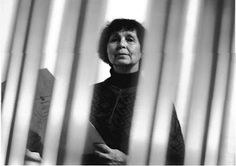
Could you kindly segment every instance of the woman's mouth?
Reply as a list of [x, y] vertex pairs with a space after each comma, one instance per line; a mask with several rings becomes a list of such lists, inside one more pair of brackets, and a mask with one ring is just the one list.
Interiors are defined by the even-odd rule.
[[124, 53], [119, 53], [115, 54], [115, 56], [128, 56], [130, 54]]
[[114, 56], [118, 59], [125, 59], [130, 55], [126, 54], [117, 54]]

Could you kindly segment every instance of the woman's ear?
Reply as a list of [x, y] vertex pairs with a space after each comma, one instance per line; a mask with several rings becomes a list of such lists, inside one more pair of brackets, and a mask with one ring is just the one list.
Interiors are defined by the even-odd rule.
[[108, 63], [107, 64], [111, 67], [113, 67], [112, 63], [110, 62], [108, 58], [106, 59], [108, 59]]
[[141, 49], [141, 58], [140, 59], [144, 58], [143, 57], [143, 51]]

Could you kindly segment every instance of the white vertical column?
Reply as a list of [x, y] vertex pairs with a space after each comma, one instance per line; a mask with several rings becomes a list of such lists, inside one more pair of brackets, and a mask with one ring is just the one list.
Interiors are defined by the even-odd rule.
[[162, 50], [164, 34], [165, 24], [166, 10], [166, 6], [168, 1], [161, 1], [153, 0], [149, 2], [147, 11], [149, 11], [147, 18], [147, 28], [144, 46], [144, 50], [142, 62], [142, 67], [140, 75], [139, 84], [137, 92], [136, 101], [134, 108], [133, 118], [132, 123], [130, 134], [130, 140], [129, 155], [128, 164], [147, 164], [148, 157], [149, 151], [149, 144], [151, 132], [153, 115], [155, 107], [156, 99], [160, 68], [162, 54]]
[[89, 0], [87, 2], [87, 6], [84, 25], [83, 30], [81, 43], [81, 47], [78, 51], [80, 55], [75, 84], [74, 98], [72, 100], [72, 106], [68, 129], [66, 153], [65, 164], [80, 164], [81, 162], [83, 152], [86, 139], [87, 127], [89, 121], [89, 117], [91, 104], [91, 100], [93, 89], [91, 83], [96, 81], [98, 62], [96, 57], [97, 55], [97, 48], [100, 32], [100, 28], [104, 24], [106, 0], [98, 1]]
[[1, 3], [1, 7], [0, 12], [1, 10], [0, 17], [1, 26], [0, 29], [0, 37], [1, 35], [0, 46], [1, 64], [1, 82], [5, 81], [7, 76], [7, 64], [9, 63], [10, 57], [10, 50], [13, 34], [15, 25], [17, 9], [18, 8], [19, 0], [2, 0], [0, 3]]
[[179, 120], [182, 127], [182, 131], [184, 135], [185, 133], [185, 128], [184, 128], [187, 116], [188, 109], [188, 105], [190, 101], [191, 89], [192, 82], [193, 76], [194, 62], [196, 54], [196, 50], [195, 49], [197, 37], [197, 32], [199, 24], [199, 20], [201, 9], [201, 0], [187, 0], [185, 6], [184, 10], [185, 16], [182, 29], [183, 29], [183, 39], [181, 43], [181, 52], [182, 56], [181, 61], [181, 66], [179, 78], [177, 95], [176, 100], [176, 108], [179, 116]]
[[171, 121], [175, 98], [176, 89], [178, 80], [179, 72], [179, 65], [181, 60], [181, 56], [180, 52], [182, 37], [182, 22], [184, 1], [170, 1], [168, 12], [167, 23], [166, 31], [165, 40], [163, 51], [163, 62], [160, 85], [159, 93], [156, 101], [157, 106], [156, 107], [155, 120], [154, 124], [153, 131], [152, 141], [150, 142], [151, 146], [150, 160], [150, 164], [166, 164], [166, 155], [170, 129], [171, 127]]
[[58, 149], [60, 138], [63, 122], [63, 118], [65, 114], [65, 110], [68, 91], [70, 83], [70, 78], [72, 69], [73, 59], [75, 55], [74, 50], [75, 45], [76, 41], [77, 28], [80, 14], [81, 0], [67, 0], [64, 7], [64, 12], [62, 25], [60, 35], [59, 44], [57, 49], [58, 55], [55, 72], [55, 79], [52, 97], [46, 131], [45, 138], [44, 146], [42, 164], [56, 164], [57, 159]]
[[215, 43], [217, 42], [215, 36], [216, 20], [220, 18], [216, 18], [217, 1], [203, 1], [204, 5], [200, 17], [200, 26], [198, 30], [198, 35], [196, 49], [196, 54], [194, 67], [193, 78], [191, 93], [188, 110], [187, 121], [185, 125], [185, 164], [201, 164], [202, 151], [204, 136], [206, 118], [209, 104], [211, 104], [209, 100], [210, 90], [212, 76], [212, 72], [213, 60], [216, 56], [214, 50]]
[[26, 41], [26, 53], [25, 51], [26, 56], [24, 64], [22, 80], [20, 88], [18, 104], [17, 106], [15, 123], [13, 133], [11, 149], [9, 159], [9, 164], [23, 164], [24, 162], [25, 152], [30, 121], [34, 100], [36, 85], [37, 81], [38, 71], [43, 53], [43, 47], [47, 18], [48, 11], [49, 1], [35, 0], [32, 7], [32, 15], [30, 21], [30, 25], [29, 30], [28, 37]]
[[9, 141], [10, 130], [12, 121], [16, 97], [21, 67], [22, 62], [24, 45], [27, 32], [29, 14], [31, 2], [29, 1], [21, 1], [18, 8], [16, 19], [15, 27], [12, 44], [12, 51], [11, 49], [12, 55], [11, 60], [9, 64], [9, 69], [7, 79], [7, 84], [6, 84], [4, 100], [2, 107], [2, 135], [1, 146], [2, 144], [1, 151], [1, 161], [4, 162], [6, 157], [8, 141]]
[[62, 27], [63, 17], [66, 0], [59, 0], [61, 1], [55, 0], [51, 0], [50, 10], [49, 11], [48, 28], [46, 37], [45, 42], [45, 55], [43, 60], [42, 61], [41, 68], [47, 68], [53, 75], [55, 74], [55, 70], [56, 62], [58, 55], [58, 48], [60, 36], [60, 34]]
[[230, 42], [232, 35], [231, 37], [232, 21], [231, 23], [232, 17], [232, 9], [231, 5], [230, 0], [225, 0], [224, 2], [224, 6], [221, 26], [219, 46], [217, 53], [218, 53], [218, 59], [216, 73], [216, 78], [213, 97], [212, 102], [211, 114], [209, 124], [209, 129], [207, 142], [206, 149], [205, 164], [211, 164], [216, 165], [218, 160], [220, 139], [222, 122], [225, 110], [225, 103], [227, 99], [226, 98], [227, 83], [229, 79], [229, 73], [228, 75], [230, 63], [230, 51], [229, 49], [231, 44]]
[[[221, 141], [220, 145], [218, 163], [216, 164], [224, 165], [222, 164], [235, 165], [236, 163], [235, 159], [236, 157], [236, 145], [235, 141], [236, 137], [236, 121], [235, 123], [236, 115], [236, 110], [235, 112], [236, 104], [235, 105], [236, 97], [236, 60], [235, 39], [235, 29], [233, 29], [233, 37], [231, 49], [231, 55], [232, 57], [230, 63], [230, 69], [228, 91], [227, 97], [225, 103], [225, 115], [223, 123]], [[235, 25], [232, 27], [235, 28]]]

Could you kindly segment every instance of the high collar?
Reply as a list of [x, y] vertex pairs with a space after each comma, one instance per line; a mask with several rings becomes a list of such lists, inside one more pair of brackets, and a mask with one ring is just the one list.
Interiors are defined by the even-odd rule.
[[139, 72], [136, 72], [127, 74], [123, 74], [115, 72], [113, 69], [110, 70], [111, 76], [109, 79], [109, 83], [110, 81], [111, 85], [113, 85], [119, 88], [123, 89], [137, 86], [138, 80]]

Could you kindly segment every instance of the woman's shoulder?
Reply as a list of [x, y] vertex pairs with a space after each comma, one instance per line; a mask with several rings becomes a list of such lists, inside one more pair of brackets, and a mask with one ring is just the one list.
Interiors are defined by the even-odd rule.
[[94, 93], [97, 93], [104, 92], [110, 89], [109, 86], [110, 88], [109, 79], [109, 78], [105, 80], [104, 81], [93, 84], [93, 89]]
[[108, 78], [104, 80], [104, 81], [93, 84], [93, 85], [95, 89], [100, 88], [104, 88], [105, 86], [105, 88], [109, 86], [110, 84], [109, 85], [110, 79], [111, 78]]

